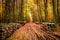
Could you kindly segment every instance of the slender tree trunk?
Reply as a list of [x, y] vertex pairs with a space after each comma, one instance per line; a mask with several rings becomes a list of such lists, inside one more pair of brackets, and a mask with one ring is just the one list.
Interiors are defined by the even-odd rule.
[[14, 3], [15, 5], [15, 0], [10, 0], [10, 22], [15, 22], [14, 10], [14, 5], [15, 7]]
[[57, 14], [57, 0], [52, 0], [53, 4], [53, 19], [56, 24]]
[[4, 17], [4, 21], [9, 22], [10, 18], [9, 20], [10, 16], [9, 13], [10, 15], [10, 0], [5, 0], [5, 11], [4, 9], [5, 12]]
[[57, 0], [57, 24], [58, 22], [60, 26], [60, 0]]
[[45, 3], [44, 2], [45, 6], [45, 20], [47, 23], [48, 19], [47, 16], [48, 18], [47, 8], [47, 0], [44, 1]]

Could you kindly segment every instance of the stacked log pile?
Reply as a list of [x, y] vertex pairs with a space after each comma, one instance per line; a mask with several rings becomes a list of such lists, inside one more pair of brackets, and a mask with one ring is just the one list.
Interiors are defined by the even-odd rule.
[[40, 25], [30, 22], [31, 23], [27, 23], [22, 27], [20, 28], [11, 35], [12, 36], [6, 39], [7, 40], [60, 40], [58, 38], [54, 36], [55, 35], [46, 29], [41, 25]]

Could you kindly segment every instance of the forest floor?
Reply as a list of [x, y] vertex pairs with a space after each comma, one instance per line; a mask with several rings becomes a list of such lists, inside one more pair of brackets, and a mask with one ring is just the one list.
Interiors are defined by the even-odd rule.
[[55, 32], [52, 32], [56, 35], [60, 36], [60, 26], [57, 26], [57, 27]]
[[[22, 27], [20, 28], [11, 35], [12, 36], [5, 40], [59, 40], [59, 38], [54, 36], [54, 34], [46, 29], [42, 27], [41, 23], [40, 25], [30, 22], [31, 23], [27, 23]], [[55, 32], [54, 32], [55, 34], [57, 33]], [[57, 29], [58, 29], [58, 28], [57, 27]]]

